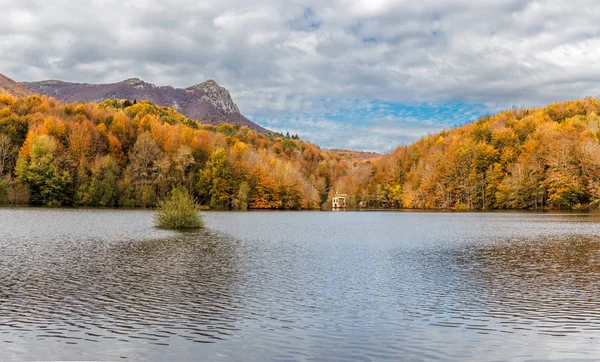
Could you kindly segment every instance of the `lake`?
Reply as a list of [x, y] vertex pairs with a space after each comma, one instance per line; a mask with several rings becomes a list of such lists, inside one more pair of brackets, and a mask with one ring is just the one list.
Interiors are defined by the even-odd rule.
[[152, 211], [5, 208], [0, 210], [0, 360], [61, 360], [65, 359], [266, 361], [456, 360], [590, 359], [600, 357], [600, 215], [568, 213], [317, 212], [204, 212], [207, 228], [199, 232], [181, 233], [152, 229]]

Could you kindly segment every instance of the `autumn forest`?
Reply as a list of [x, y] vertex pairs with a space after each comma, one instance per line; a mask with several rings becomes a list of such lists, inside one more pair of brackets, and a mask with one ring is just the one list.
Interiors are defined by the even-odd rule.
[[222, 124], [217, 126], [205, 125], [189, 119], [173, 110], [144, 101], [112, 100], [99, 103], [63, 103], [47, 96], [14, 97], [7, 94], [0, 94], [0, 203], [63, 206], [153, 207], [175, 187], [184, 187], [206, 208], [222, 210], [271, 209], [312, 209], [327, 208], [335, 192], [348, 194], [351, 207], [376, 208], [407, 208], [472, 210], [489, 209], [595, 208], [600, 207], [600, 101], [595, 98], [552, 104], [544, 108], [514, 109], [484, 117], [472, 123], [426, 136], [411, 145], [403, 146], [381, 157], [369, 159], [346, 157], [338, 152], [326, 150], [297, 138], [276, 134], [261, 134], [244, 127]]

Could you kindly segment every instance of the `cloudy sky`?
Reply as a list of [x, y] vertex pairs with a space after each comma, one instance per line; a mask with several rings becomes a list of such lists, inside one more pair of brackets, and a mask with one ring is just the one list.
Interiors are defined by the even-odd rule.
[[333, 147], [385, 151], [440, 129], [460, 124], [506, 107], [541, 105], [552, 101], [600, 95], [600, 8], [595, 1], [454, 0], [450, 1], [428, 0], [308, 0], [186, 0], [68, 1], [0, 0], [3, 17], [0, 27], [0, 72], [18, 81], [53, 79], [92, 83], [120, 81], [127, 78], [138, 77], [157, 85], [189, 86], [210, 78], [229, 89], [241, 112], [254, 121], [273, 130], [293, 133], [327, 148]]

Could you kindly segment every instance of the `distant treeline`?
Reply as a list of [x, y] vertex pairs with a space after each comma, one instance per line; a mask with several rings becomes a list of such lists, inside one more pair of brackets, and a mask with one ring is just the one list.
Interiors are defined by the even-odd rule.
[[185, 187], [202, 205], [215, 209], [291, 209], [327, 207], [335, 192], [348, 194], [351, 207], [451, 209], [482, 209], [595, 208], [600, 205], [600, 101], [595, 98], [552, 104], [544, 108], [508, 110], [466, 125], [424, 137], [411, 145], [399, 147], [391, 153], [371, 160], [342, 158], [336, 151], [327, 151], [294, 136], [278, 134], [262, 135], [247, 128], [225, 124], [214, 126], [204, 125], [185, 117], [173, 110], [143, 101], [111, 100], [99, 104], [89, 103], [64, 104], [49, 97], [32, 96], [20, 99], [0, 93], [0, 203], [47, 205], [69, 205], [123, 207], [154, 207], [172, 188]]

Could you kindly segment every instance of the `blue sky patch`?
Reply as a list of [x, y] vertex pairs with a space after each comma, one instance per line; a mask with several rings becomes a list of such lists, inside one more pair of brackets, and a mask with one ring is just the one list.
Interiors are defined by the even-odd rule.
[[284, 133], [299, 134], [301, 138], [317, 144], [324, 148], [338, 148], [382, 152], [388, 152], [400, 145], [410, 143], [423, 136], [472, 121], [495, 110], [486, 105], [457, 102], [442, 102], [404, 103], [357, 99], [322, 99], [314, 104], [314, 111], [297, 113], [290, 115], [281, 115], [277, 117], [249, 117], [254, 121], [272, 130]]

